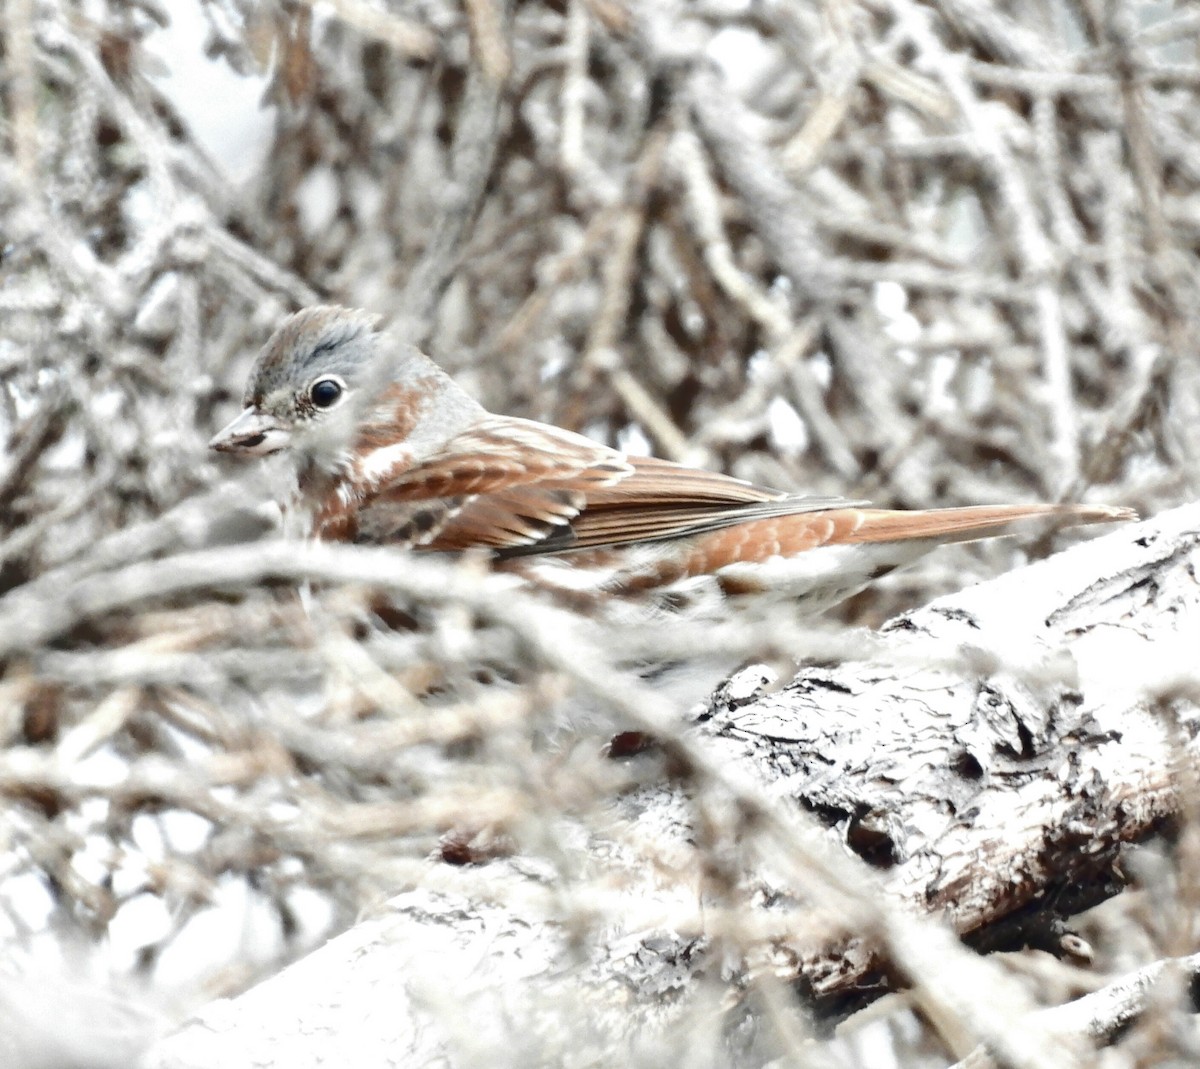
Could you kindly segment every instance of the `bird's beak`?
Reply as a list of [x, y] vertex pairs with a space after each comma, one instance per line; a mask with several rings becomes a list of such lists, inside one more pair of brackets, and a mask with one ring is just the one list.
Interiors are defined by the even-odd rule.
[[278, 419], [252, 406], [247, 408], [209, 441], [209, 448], [223, 452], [250, 455], [267, 455], [288, 447], [290, 440], [290, 432]]

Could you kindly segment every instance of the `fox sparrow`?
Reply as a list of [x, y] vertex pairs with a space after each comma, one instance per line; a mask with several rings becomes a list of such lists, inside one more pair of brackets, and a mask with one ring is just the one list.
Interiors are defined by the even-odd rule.
[[548, 560], [599, 576], [597, 589], [621, 594], [664, 587], [695, 576], [714, 576], [727, 591], [778, 585], [778, 567], [821, 547], [840, 547], [840, 555], [818, 580], [805, 579], [796, 590], [827, 604], [852, 593], [877, 575], [938, 544], [1005, 534], [1015, 522], [1043, 516], [1074, 524], [1135, 518], [1130, 509], [1100, 505], [1044, 504], [959, 507], [916, 511], [876, 509], [854, 500], [794, 495], [658, 459], [631, 456], [554, 425], [489, 413], [421, 352], [379, 328], [379, 318], [361, 310], [319, 305], [291, 315], [266, 343], [249, 374], [244, 411], [210, 441], [213, 450], [257, 456], [288, 450], [295, 462], [298, 490], [295, 506], [316, 538], [403, 546], [420, 552], [483, 549], [521, 569]]

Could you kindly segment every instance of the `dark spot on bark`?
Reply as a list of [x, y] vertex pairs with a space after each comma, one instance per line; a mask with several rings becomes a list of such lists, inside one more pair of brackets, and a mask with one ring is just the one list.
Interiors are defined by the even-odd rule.
[[848, 827], [846, 841], [850, 848], [866, 863], [877, 869], [889, 869], [896, 864], [895, 842], [874, 813], [853, 816]]
[[983, 777], [984, 770], [977, 758], [968, 751], [962, 750], [955, 756], [952, 763], [955, 772], [963, 778], [969, 780], [977, 780]]
[[1024, 721], [1018, 716], [1016, 719], [1016, 726], [1021, 749], [1017, 756], [1027, 758], [1032, 757], [1037, 751], [1032, 733]]
[[973, 614], [961, 609], [951, 609], [939, 608], [934, 610], [947, 619], [963, 623], [968, 626], [978, 630], [980, 626], [978, 621]]
[[1200, 1011], [1200, 971], [1192, 973], [1188, 980], [1187, 991], [1191, 1006], [1191, 1012], [1195, 1013]]

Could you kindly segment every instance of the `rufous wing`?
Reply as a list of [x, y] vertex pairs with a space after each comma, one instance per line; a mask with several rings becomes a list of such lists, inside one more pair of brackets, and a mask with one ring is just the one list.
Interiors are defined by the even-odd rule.
[[730, 477], [653, 458], [634, 458], [567, 431], [537, 422], [491, 416], [450, 440], [438, 451], [374, 487], [359, 507], [357, 537], [362, 541], [404, 544], [431, 551], [489, 548], [504, 556], [557, 553], [672, 539], [745, 522], [750, 519], [851, 505], [841, 498], [795, 498]]
[[792, 496], [723, 475], [651, 458], [633, 458], [574, 433], [533, 421], [491, 416], [451, 439], [442, 448], [376, 487], [359, 509], [359, 540], [403, 543], [431, 551], [488, 548], [505, 557], [568, 552], [697, 537], [695, 568], [701, 568], [700, 557], [738, 561], [788, 555], [826, 544], [917, 540], [962, 541], [1004, 533], [1013, 523], [1044, 515], [1079, 524], [1129, 518], [1130, 511], [1103, 506], [1045, 505], [983, 506], [922, 511], [880, 510], [840, 498]]

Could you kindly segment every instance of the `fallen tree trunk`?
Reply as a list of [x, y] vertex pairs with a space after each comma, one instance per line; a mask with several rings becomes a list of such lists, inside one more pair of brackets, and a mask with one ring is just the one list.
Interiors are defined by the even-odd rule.
[[797, 985], [834, 1018], [889, 987], [912, 985], [935, 1021], [956, 1020], [964, 1043], [985, 1042], [1011, 1064], [1085, 1064], [1035, 1024], [1014, 1034], [1011, 1014], [1031, 1008], [994, 967], [948, 940], [943, 923], [982, 949], [1030, 944], [1086, 957], [1064, 923], [1070, 914], [1116, 892], [1121, 847], [1147, 837], [1179, 812], [1179, 787], [1197, 770], [1195, 650], [1200, 649], [1200, 507], [1187, 507], [1121, 530], [904, 616], [885, 627], [860, 661], [804, 669], [777, 691], [748, 668], [719, 690], [686, 737], [662, 740], [658, 759], [669, 774], [620, 800], [604, 838], [576, 836], [570, 847], [580, 892], [551, 879], [537, 859], [515, 858], [465, 870], [431, 863], [427, 882], [391, 900], [387, 909], [240, 998], [215, 1004], [155, 1048], [147, 1063], [156, 1069], [277, 1064], [298, 1067], [337, 1063], [351, 1045], [358, 1067], [422, 1064], [431, 1059], [624, 1063], [630, 1053], [725, 1041], [731, 1054], [763, 1058], [764, 1033], [781, 1036], [775, 980]]

